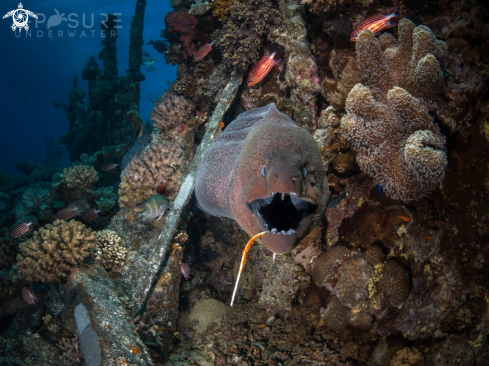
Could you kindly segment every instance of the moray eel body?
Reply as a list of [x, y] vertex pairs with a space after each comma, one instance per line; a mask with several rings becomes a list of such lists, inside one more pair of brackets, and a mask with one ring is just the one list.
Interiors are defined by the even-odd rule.
[[318, 145], [309, 132], [297, 126], [295, 122], [277, 110], [273, 103], [265, 107], [257, 108], [240, 114], [215, 140], [204, 155], [197, 173], [195, 192], [200, 208], [212, 215], [232, 218], [251, 236], [263, 231], [271, 231], [261, 237], [263, 244], [271, 251], [278, 254], [289, 252], [320, 222], [325, 212], [329, 198], [328, 184]]

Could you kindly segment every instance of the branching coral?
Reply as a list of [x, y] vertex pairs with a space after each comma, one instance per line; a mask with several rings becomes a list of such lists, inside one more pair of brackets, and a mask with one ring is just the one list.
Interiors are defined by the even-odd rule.
[[195, 81], [191, 76], [187, 76], [181, 80], [177, 81], [174, 88], [175, 92], [189, 98], [193, 96], [196, 90], [196, 85]]
[[197, 78], [203, 78], [208, 76], [212, 74], [214, 67], [214, 61], [210, 58], [208, 58], [197, 63], [194, 69], [194, 76]]
[[110, 186], [108, 187], [103, 187], [96, 190], [94, 192], [97, 196], [96, 204], [101, 211], [106, 212], [110, 211], [115, 205], [117, 203], [118, 197], [117, 193], [114, 191], [114, 187]]
[[65, 168], [64, 172], [61, 176], [68, 186], [70, 188], [78, 190], [87, 188], [93, 183], [99, 180], [98, 174], [95, 169], [90, 166], [86, 165], [77, 165], [69, 168]]
[[232, 4], [234, 3], [234, 0], [214, 0], [211, 5], [212, 5], [214, 14], [217, 17], [222, 21], [225, 19], [226, 15], [230, 12]]
[[212, 39], [215, 41], [217, 48], [221, 50], [224, 59], [223, 63], [226, 68], [240, 72], [245, 72], [250, 64], [254, 64], [259, 58], [263, 41], [273, 26], [276, 26], [280, 21], [280, 15], [278, 11], [272, 8], [271, 3], [265, 0], [251, 0], [246, 2], [235, 1], [231, 7], [229, 18], [221, 29], [213, 33]]
[[111, 269], [122, 266], [124, 262], [127, 252], [126, 248], [120, 243], [122, 239], [118, 236], [116, 232], [109, 230], [103, 230], [98, 232], [97, 233], [95, 247], [93, 254], [94, 259], [99, 262], [107, 269]]
[[153, 122], [155, 127], [159, 128], [161, 132], [165, 133], [175, 128], [179, 125], [187, 122], [194, 117], [194, 110], [195, 106], [190, 101], [183, 97], [171, 94], [162, 96], [153, 109], [151, 113], [150, 117]]
[[80, 348], [79, 342], [77, 337], [75, 337], [70, 341], [65, 338], [62, 339], [58, 346], [64, 352], [61, 358], [63, 365], [67, 366], [74, 365], [78, 365], [84, 360], [84, 356]]
[[90, 250], [93, 246], [96, 238], [95, 233], [91, 229], [87, 228], [80, 222], [73, 220], [69, 222], [57, 220], [52, 224], [49, 224], [34, 233], [33, 238], [19, 245], [20, 253], [17, 257], [18, 273], [20, 278], [25, 279], [29, 282], [41, 281], [45, 283], [56, 282], [69, 275], [70, 271], [81, 262], [90, 254]]
[[[168, 185], [169, 180], [174, 182], [178, 179], [172, 175], [181, 163], [182, 149], [175, 143], [158, 143], [150, 145], [139, 157], [134, 157], [132, 161], [128, 164], [122, 175], [122, 180], [119, 190], [119, 202], [122, 207], [135, 205], [137, 203], [142, 202], [156, 192], [157, 187], [161, 184]], [[167, 188], [167, 192], [172, 190]]]
[[[445, 150], [445, 138], [433, 123], [427, 109], [437, 108], [440, 102], [440, 95], [443, 79], [438, 61], [432, 53], [441, 54], [444, 48], [438, 43], [429, 29], [422, 26], [415, 28], [409, 20], [401, 20], [399, 28], [399, 43], [377, 40], [370, 31], [362, 31], [357, 41], [357, 54], [366, 85], [358, 84], [350, 91], [346, 104], [347, 115], [342, 119], [342, 129], [358, 153], [357, 161], [361, 168], [376, 179], [392, 198], [407, 201], [425, 197], [437, 186], [444, 176], [447, 160]], [[381, 42], [390, 46], [382, 53]], [[404, 89], [394, 85], [402, 85]]]

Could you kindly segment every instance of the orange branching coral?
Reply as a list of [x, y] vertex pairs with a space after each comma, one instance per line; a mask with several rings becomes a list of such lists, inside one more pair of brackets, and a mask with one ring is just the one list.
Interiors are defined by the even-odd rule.
[[[420, 199], [430, 194], [443, 179], [447, 162], [445, 147], [445, 139], [429, 114], [428, 109], [437, 109], [442, 101], [440, 96], [443, 79], [440, 66], [435, 55], [442, 56], [445, 48], [443, 44], [437, 41], [429, 29], [423, 26], [415, 28], [409, 20], [401, 20], [399, 27], [399, 43], [386, 35], [378, 41], [370, 31], [362, 31], [357, 41], [356, 48], [359, 62], [366, 85], [358, 84], [350, 91], [346, 103], [347, 114], [342, 120], [342, 128], [353, 147], [358, 152], [357, 161], [360, 167], [379, 182], [392, 198], [406, 201]], [[381, 44], [386, 50], [382, 51]]]
[[17, 257], [18, 273], [19, 277], [30, 282], [40, 281], [46, 283], [56, 282], [69, 275], [70, 271], [80, 263], [90, 254], [90, 250], [94, 245], [96, 237], [95, 233], [91, 229], [87, 228], [80, 222], [73, 220], [69, 222], [60, 220], [56, 220], [53, 224], [49, 224], [33, 233], [33, 238], [19, 245], [20, 253]]
[[214, 15], [220, 19], [222, 21], [225, 19], [226, 15], [230, 12], [232, 4], [234, 3], [234, 0], [214, 0], [211, 4], [214, 10]]
[[164, 184], [168, 193], [172, 191], [170, 181], [173, 184], [178, 184], [179, 178], [174, 176], [177, 172], [177, 168], [181, 165], [182, 150], [178, 144], [174, 143], [157, 143], [149, 146], [139, 157], [135, 157], [126, 167], [121, 177], [122, 179], [119, 190], [119, 202], [122, 207], [132, 206], [143, 201], [155, 193], [159, 185]]
[[99, 180], [98, 174], [95, 169], [90, 166], [86, 165], [78, 165], [69, 168], [65, 168], [64, 172], [61, 176], [68, 186], [69, 188], [76, 189], [84, 189], [89, 187], [93, 183]]

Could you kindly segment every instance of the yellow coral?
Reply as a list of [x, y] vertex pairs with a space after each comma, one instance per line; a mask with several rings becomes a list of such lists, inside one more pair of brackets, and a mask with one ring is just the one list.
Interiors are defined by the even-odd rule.
[[49, 224], [33, 233], [33, 238], [19, 245], [20, 253], [17, 257], [18, 269], [18, 273], [19, 277], [30, 282], [40, 281], [45, 283], [56, 282], [69, 275], [70, 271], [80, 263], [90, 254], [90, 250], [93, 246], [96, 238], [95, 233], [90, 229], [85, 227], [81, 222], [73, 221], [68, 222], [60, 220], [56, 220], [53, 224]]
[[228, 14], [231, 9], [231, 7], [234, 2], [234, 0], [214, 0], [211, 5], [214, 9], [214, 15], [220, 19], [222, 21], [224, 20], [226, 15]]

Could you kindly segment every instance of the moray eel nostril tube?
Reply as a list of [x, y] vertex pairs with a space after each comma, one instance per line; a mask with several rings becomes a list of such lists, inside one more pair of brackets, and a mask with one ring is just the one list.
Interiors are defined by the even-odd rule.
[[289, 252], [319, 223], [325, 212], [329, 198], [328, 184], [319, 148], [311, 134], [298, 126], [293, 120], [278, 111], [273, 103], [264, 107], [254, 109], [240, 114], [215, 140], [204, 156], [198, 169], [195, 190], [196, 195], [200, 208], [212, 215], [232, 218], [251, 236], [264, 231], [271, 231], [260, 238], [265, 247], [277, 254]]

